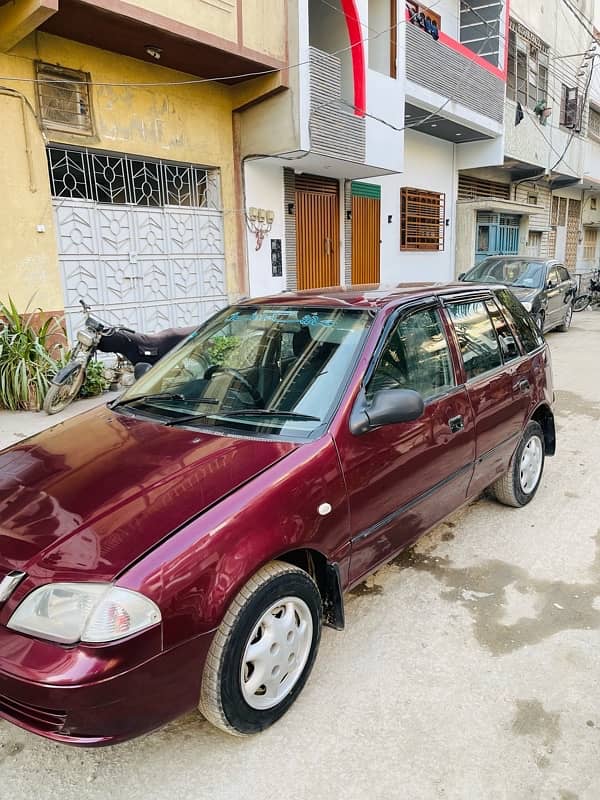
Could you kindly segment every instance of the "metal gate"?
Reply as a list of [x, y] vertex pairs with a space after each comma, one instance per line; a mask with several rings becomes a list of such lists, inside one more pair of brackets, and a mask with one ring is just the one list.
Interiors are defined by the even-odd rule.
[[380, 283], [380, 200], [381, 188], [377, 185], [358, 182], [352, 182], [352, 256], [351, 279], [353, 284], [363, 284]]
[[475, 262], [478, 263], [488, 256], [500, 254], [506, 255], [517, 254], [519, 246], [519, 227], [520, 219], [519, 215], [494, 214], [485, 212], [477, 212], [477, 232]]
[[51, 146], [47, 151], [58, 236], [59, 256], [64, 292], [65, 316], [69, 340], [81, 323], [79, 300], [84, 299], [108, 322], [147, 332], [199, 323], [227, 303], [226, 294], [223, 237], [223, 215], [221, 210], [218, 171], [187, 165], [98, 152]]
[[338, 196], [339, 186], [337, 180], [317, 176], [303, 175], [296, 178], [296, 236], [297, 258], [297, 289], [307, 289], [338, 285], [340, 281], [339, 252], [339, 205]]

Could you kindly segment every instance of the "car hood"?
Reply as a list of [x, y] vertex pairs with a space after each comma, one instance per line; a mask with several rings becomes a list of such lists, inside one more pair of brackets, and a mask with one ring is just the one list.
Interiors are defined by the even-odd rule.
[[0, 575], [11, 569], [20, 569], [39, 579], [66, 580], [71, 579], [110, 580], [166, 536], [298, 447], [292, 443], [221, 436], [183, 428], [175, 428], [101, 408], [79, 416], [0, 453]]
[[540, 293], [541, 289], [537, 288], [521, 287], [513, 286], [509, 286], [510, 291], [514, 294], [521, 303], [528, 302], [533, 302], [538, 294]]

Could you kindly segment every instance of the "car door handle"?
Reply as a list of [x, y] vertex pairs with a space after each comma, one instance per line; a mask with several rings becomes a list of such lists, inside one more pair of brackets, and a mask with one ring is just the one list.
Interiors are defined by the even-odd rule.
[[462, 415], [457, 416], [453, 417], [448, 420], [448, 424], [449, 428], [452, 433], [456, 433], [464, 429], [464, 421]]
[[524, 393], [528, 392], [530, 388], [530, 383], [528, 379], [522, 379], [513, 385], [513, 390], [518, 391]]

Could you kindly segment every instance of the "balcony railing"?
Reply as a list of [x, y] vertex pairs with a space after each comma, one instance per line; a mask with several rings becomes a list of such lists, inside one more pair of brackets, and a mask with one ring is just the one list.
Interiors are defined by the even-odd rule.
[[434, 38], [414, 25], [406, 24], [406, 75], [407, 79], [446, 98], [450, 98], [470, 110], [487, 117], [497, 123], [503, 123], [505, 84], [501, 77], [459, 51], [460, 45], [456, 49]]

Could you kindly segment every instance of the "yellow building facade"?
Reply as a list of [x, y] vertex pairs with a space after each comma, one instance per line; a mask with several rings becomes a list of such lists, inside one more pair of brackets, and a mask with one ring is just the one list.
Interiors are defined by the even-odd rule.
[[[11, 295], [22, 312], [29, 305], [74, 316], [77, 296], [112, 312], [112, 320], [148, 329], [196, 322], [231, 297], [248, 290], [244, 253], [245, 229], [239, 149], [235, 134], [236, 109], [245, 108], [284, 88], [280, 77], [287, 64], [286, 3], [281, 0], [243, 0], [190, 0], [137, 0], [133, 2], [77, 0], [0, 0], [0, 206], [4, 223], [0, 244], [0, 299]], [[201, 299], [203, 307], [197, 320], [192, 314], [192, 305]]]

